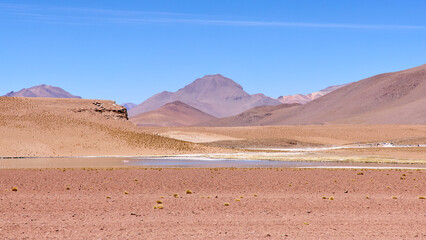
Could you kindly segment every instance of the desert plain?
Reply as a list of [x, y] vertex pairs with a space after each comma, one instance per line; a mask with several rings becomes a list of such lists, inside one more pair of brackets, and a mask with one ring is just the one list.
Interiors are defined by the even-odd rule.
[[288, 169], [284, 168], [256, 169], [222, 169], [140, 169], [55, 169], [1, 170], [0, 181], [0, 208], [1, 216], [0, 235], [2, 239], [55, 239], [59, 238], [78, 239], [357, 239], [424, 239], [426, 226], [425, 204], [426, 172], [422, 170], [310, 169]]

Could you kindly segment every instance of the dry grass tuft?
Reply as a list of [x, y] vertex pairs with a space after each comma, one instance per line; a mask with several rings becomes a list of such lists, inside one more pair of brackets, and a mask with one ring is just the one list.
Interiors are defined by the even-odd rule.
[[18, 191], [18, 188], [16, 187], [14, 187], [10, 190], [14, 191]]
[[186, 189], [186, 194], [192, 194], [193, 192], [192, 191], [188, 189], [187, 191]]
[[228, 203], [224, 203], [224, 206], [230, 206], [230, 204]]
[[164, 207], [164, 205], [162, 204], [156, 204], [158, 205], [154, 205], [153, 208], [154, 209], [163, 209]]

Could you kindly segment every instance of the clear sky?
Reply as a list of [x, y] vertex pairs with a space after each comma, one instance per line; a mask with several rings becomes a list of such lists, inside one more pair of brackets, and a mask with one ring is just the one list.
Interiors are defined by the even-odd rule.
[[128, 102], [140, 103], [152, 95], [164, 90], [175, 91], [203, 75], [220, 73], [239, 83], [251, 94], [260, 92], [272, 97], [316, 91], [328, 86], [356, 81], [380, 73], [406, 69], [426, 63], [426, 0], [356, 0], [351, 1], [295, 0], [216, 0], [212, 1], [202, 0], [154, 0], [150, 1], [136, 0], [70, 0], [66, 1], [52, 0], [2, 0], [0, 6], [0, 95], [43, 83], [61, 87], [73, 94], [87, 98], [112, 99], [119, 103]]

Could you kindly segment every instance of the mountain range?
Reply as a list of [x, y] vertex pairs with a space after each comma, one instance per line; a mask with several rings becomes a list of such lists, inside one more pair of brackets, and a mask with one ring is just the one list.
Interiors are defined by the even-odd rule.
[[306, 104], [293, 106], [285, 108], [271, 109], [264, 107], [255, 112], [245, 112], [235, 116], [226, 118], [211, 122], [210, 126], [238, 126], [261, 125], [283, 125], [306, 124], [426, 124], [426, 64], [421, 66], [401, 71], [389, 73], [381, 74], [349, 84]]
[[[230, 79], [219, 74], [202, 77], [175, 92], [162, 92], [151, 97], [138, 105], [130, 103], [126, 104], [132, 122], [140, 126], [182, 126], [197, 125], [220, 126], [290, 125], [299, 124], [426, 124], [426, 64], [421, 66], [401, 71], [381, 74], [352, 83], [328, 87], [320, 91], [305, 95], [286, 96], [274, 99], [261, 94], [249, 94], [243, 90], [242, 86]], [[71, 94], [60, 88], [46, 85], [40, 85], [16, 92], [10, 92], [4, 96], [14, 97], [76, 98], [81, 98]]]

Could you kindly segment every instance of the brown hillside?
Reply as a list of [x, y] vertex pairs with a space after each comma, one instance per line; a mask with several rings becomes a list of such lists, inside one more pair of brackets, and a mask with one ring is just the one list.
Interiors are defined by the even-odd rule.
[[127, 155], [160, 154], [204, 151], [204, 147], [194, 144], [145, 133], [128, 121], [126, 109], [116, 104], [112, 101], [79, 99], [25, 98], [0, 97], [0, 157], [23, 156], [88, 156]]
[[216, 118], [195, 108], [188, 105], [179, 101], [174, 101], [176, 102], [169, 103], [155, 110], [147, 112], [131, 117], [130, 121], [139, 126], [187, 126], [194, 125], [209, 121], [215, 120]]

